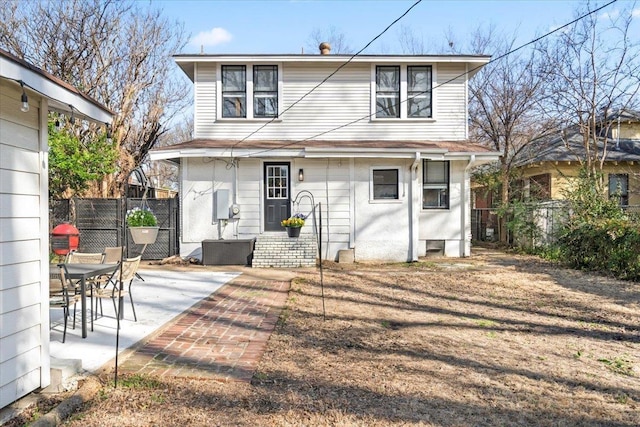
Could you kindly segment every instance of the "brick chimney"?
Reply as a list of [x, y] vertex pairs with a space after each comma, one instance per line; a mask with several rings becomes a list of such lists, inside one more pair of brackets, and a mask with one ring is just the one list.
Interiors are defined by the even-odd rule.
[[330, 44], [326, 42], [322, 42], [319, 46], [320, 51], [321, 55], [328, 55], [330, 54], [331, 48]]

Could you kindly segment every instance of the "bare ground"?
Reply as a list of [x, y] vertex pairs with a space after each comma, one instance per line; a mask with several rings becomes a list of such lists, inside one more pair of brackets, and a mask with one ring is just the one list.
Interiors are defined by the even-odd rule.
[[318, 271], [301, 271], [291, 287], [290, 298], [251, 384], [165, 378], [125, 378], [117, 390], [107, 384], [95, 400], [67, 422], [71, 426], [214, 426], [329, 426], [384, 426], [407, 425], [444, 426], [519, 426], [523, 425], [586, 426], [639, 426], [640, 418], [640, 285], [562, 268], [533, 257], [509, 255], [479, 248], [472, 258], [427, 260], [414, 264], [378, 265], [328, 265], [324, 272], [324, 308]]

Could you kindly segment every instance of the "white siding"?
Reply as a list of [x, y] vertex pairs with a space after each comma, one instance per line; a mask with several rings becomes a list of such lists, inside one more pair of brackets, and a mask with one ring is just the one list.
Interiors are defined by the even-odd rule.
[[[393, 140], [459, 140], [466, 138], [466, 102], [465, 93], [466, 81], [464, 77], [448, 82], [465, 72], [463, 64], [433, 64], [434, 74], [434, 120], [370, 120], [370, 114], [372, 69], [370, 64], [359, 64], [348, 65], [276, 120], [257, 132], [251, 139], [267, 139], [294, 140], [308, 138], [333, 129], [341, 125], [363, 119], [344, 128], [322, 135], [318, 139], [341, 140], [370, 140], [374, 139]], [[216, 120], [216, 108], [215, 63], [197, 63], [194, 86], [196, 107], [195, 138], [230, 139], [243, 139], [263, 125], [265, 121], [240, 119], [232, 120]], [[283, 81], [282, 110], [286, 109], [314, 88], [317, 84], [337, 68], [329, 64], [314, 64], [286, 63], [282, 65]]]
[[48, 321], [43, 314], [46, 310], [42, 305], [42, 295], [46, 293], [42, 279], [46, 268], [40, 261], [43, 256], [42, 248], [46, 246], [46, 236], [42, 235], [42, 218], [47, 219], [47, 213], [42, 210], [43, 203], [42, 196], [42, 173], [46, 173], [46, 165], [42, 165], [40, 124], [41, 113], [35, 96], [30, 96], [31, 110], [27, 113], [20, 112], [20, 98], [21, 92], [3, 80], [0, 84], [0, 393], [0, 408], [5, 406], [42, 385], [41, 371], [43, 348], [43, 329], [48, 329]]

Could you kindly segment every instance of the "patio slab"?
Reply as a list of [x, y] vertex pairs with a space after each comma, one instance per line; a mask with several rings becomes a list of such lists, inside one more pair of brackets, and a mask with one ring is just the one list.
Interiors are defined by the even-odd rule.
[[[215, 292], [223, 285], [238, 276], [241, 272], [203, 271], [173, 271], [154, 269], [142, 269], [138, 271], [145, 281], [136, 279], [132, 286], [132, 290], [138, 321], [134, 323], [129, 298], [125, 297], [124, 318], [121, 322], [119, 349], [122, 352], [157, 331], [186, 310]], [[75, 330], [71, 328], [71, 318], [67, 331], [66, 342], [62, 344], [62, 310], [51, 310], [52, 329], [50, 335], [50, 357], [61, 360], [70, 359], [81, 359], [82, 370], [90, 372], [96, 371], [115, 357], [116, 334], [116, 322], [113, 306], [109, 300], [103, 301], [104, 316], [94, 321], [94, 331], [89, 331], [87, 338], [81, 339], [80, 317], [79, 312]]]

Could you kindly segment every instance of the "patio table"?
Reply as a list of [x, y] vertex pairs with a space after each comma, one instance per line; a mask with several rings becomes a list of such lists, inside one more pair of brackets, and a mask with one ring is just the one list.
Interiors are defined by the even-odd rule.
[[[69, 278], [75, 280], [79, 280], [80, 284], [81, 298], [81, 314], [82, 338], [86, 338], [87, 334], [86, 309], [86, 282], [89, 278], [113, 273], [118, 268], [119, 264], [93, 264], [87, 263], [85, 264], [64, 264], [66, 265]], [[60, 264], [50, 264], [50, 275], [59, 275]]]

